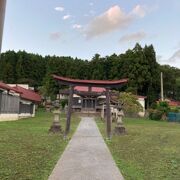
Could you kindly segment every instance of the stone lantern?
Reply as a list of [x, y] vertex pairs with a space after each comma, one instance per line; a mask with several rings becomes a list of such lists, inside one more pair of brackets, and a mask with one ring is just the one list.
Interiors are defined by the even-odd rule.
[[117, 118], [116, 125], [114, 131], [115, 134], [117, 135], [121, 135], [126, 134], [126, 132], [125, 128], [123, 124], [123, 120], [122, 120], [124, 116], [124, 111], [123, 113], [122, 106], [124, 104], [119, 105], [121, 104], [118, 104], [117, 109]]
[[53, 114], [54, 115], [53, 118], [53, 123], [50, 128], [49, 131], [50, 132], [56, 133], [61, 132], [62, 132], [62, 129], [60, 123], [60, 106], [58, 101], [55, 101], [54, 105], [54, 109]]

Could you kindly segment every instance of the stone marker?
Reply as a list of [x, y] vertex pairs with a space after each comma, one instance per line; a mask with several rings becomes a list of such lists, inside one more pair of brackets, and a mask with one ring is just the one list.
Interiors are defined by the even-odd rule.
[[54, 107], [55, 105], [55, 110], [53, 112], [54, 116], [53, 119], [53, 123], [49, 130], [49, 132], [57, 133], [62, 132], [62, 129], [60, 123], [60, 113], [59, 106], [58, 102], [56, 103], [55, 103]]
[[122, 118], [124, 117], [124, 113], [122, 109], [122, 104], [121, 106], [119, 105], [118, 104], [117, 111], [118, 109], [117, 116], [117, 122], [114, 130], [114, 134], [118, 135], [122, 135], [126, 134], [126, 132], [125, 128], [123, 124]]

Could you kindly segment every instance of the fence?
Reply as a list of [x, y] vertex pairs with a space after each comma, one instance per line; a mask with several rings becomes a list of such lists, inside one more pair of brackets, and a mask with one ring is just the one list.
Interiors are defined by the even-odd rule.
[[168, 121], [171, 122], [180, 122], [180, 113], [175, 113], [171, 112], [169, 113], [168, 114]]
[[1, 91], [0, 93], [0, 113], [3, 114], [18, 114], [19, 112], [19, 106], [20, 98], [16, 96], [14, 96], [7, 94], [3, 94]]

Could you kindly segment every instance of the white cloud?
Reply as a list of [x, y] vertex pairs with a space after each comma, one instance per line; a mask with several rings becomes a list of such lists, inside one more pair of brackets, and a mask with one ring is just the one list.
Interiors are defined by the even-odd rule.
[[92, 6], [95, 4], [92, 2], [90, 2], [89, 5]]
[[73, 29], [81, 29], [82, 27], [83, 26], [79, 24], [75, 24], [71, 27], [73, 27]]
[[142, 18], [143, 17], [146, 15], [146, 7], [145, 6], [137, 5], [133, 8], [133, 9], [131, 13], [133, 14], [131, 15], [135, 15]]
[[135, 41], [139, 41], [143, 39], [147, 36], [145, 32], [141, 31], [139, 32], [138, 32], [130, 34], [125, 35], [120, 38], [120, 42], [128, 42]]
[[132, 21], [133, 19], [131, 16], [122, 11], [122, 9], [118, 6], [116, 5], [107, 10], [106, 12], [101, 15], [94, 18], [88, 25], [85, 33], [87, 37], [88, 38], [95, 37], [102, 34], [108, 33], [117, 29], [121, 29], [128, 26]]
[[121, 29], [126, 28], [130, 25], [131, 25], [133, 21], [134, 21], [138, 18], [146, 16], [145, 15], [145, 10], [139, 5], [136, 6], [131, 12], [127, 13], [122, 10], [118, 5], [116, 5], [110, 8], [102, 14], [94, 18], [87, 26], [85, 32], [87, 38], [91, 38], [94, 37], [111, 32], [120, 29], [118, 30], [123, 30]]
[[53, 8], [57, 11], [61, 11], [60, 12], [64, 11], [64, 7], [60, 6], [58, 7]]
[[62, 17], [64, 18], [61, 19], [66, 20], [72, 18], [70, 17], [72, 16], [68, 14]]
[[52, 32], [50, 35], [50, 39], [55, 41], [56, 40], [60, 39], [61, 35], [61, 33], [59, 32]]

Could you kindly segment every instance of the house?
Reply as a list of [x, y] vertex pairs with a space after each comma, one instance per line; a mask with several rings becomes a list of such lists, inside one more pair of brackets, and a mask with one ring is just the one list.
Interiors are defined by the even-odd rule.
[[180, 107], [180, 101], [178, 101], [170, 99], [166, 99], [165, 101], [167, 102], [170, 107]]
[[145, 99], [148, 97], [144, 96], [136, 96], [137, 98], [138, 103], [139, 102], [142, 107], [142, 111], [137, 114], [141, 117], [144, 117], [145, 115]]
[[[75, 86], [74, 89], [73, 100], [72, 107], [73, 111], [84, 112], [100, 112], [103, 108], [105, 112], [106, 106], [105, 108], [106, 98], [105, 93], [106, 89], [101, 87], [92, 87], [89, 89], [88, 87], [84, 86]], [[142, 96], [137, 96], [137, 101], [142, 105], [143, 109], [143, 111], [138, 113], [140, 117], [145, 115], [145, 101], [146, 97]], [[69, 91], [67, 90], [61, 90], [60, 93], [60, 99], [67, 99], [68, 97]], [[111, 103], [112, 107], [111, 108], [111, 112], [115, 111], [113, 107], [117, 105], [117, 101], [116, 103], [111, 97]]]
[[[175, 100], [166, 98], [165, 100], [164, 98], [164, 102], [168, 102], [166, 103], [170, 106], [169, 107], [173, 108], [180, 107], [180, 101]], [[159, 103], [163, 101], [160, 99], [156, 102]]]
[[[105, 88], [97, 87], [92, 87], [91, 89], [87, 89], [89, 88], [85, 86], [76, 86], [74, 87], [73, 102], [72, 107], [73, 111], [84, 112], [97, 112], [101, 110], [102, 108], [102, 106], [101, 101], [105, 99], [106, 98], [105, 93]], [[60, 93], [60, 99], [67, 99], [68, 94], [69, 94], [68, 90], [61, 90]]]
[[35, 93], [34, 91], [24, 87], [16, 85], [8, 85], [2, 82], [0, 82], [0, 121], [11, 120], [16, 120], [22, 118], [30, 117], [34, 117], [35, 115], [35, 110], [36, 104], [40, 103], [41, 102], [41, 98], [39, 94]]

